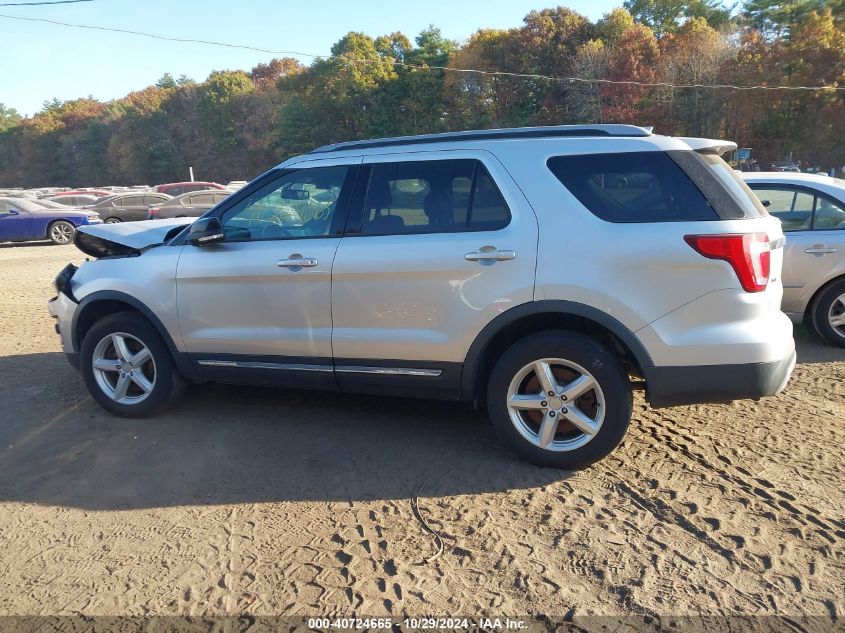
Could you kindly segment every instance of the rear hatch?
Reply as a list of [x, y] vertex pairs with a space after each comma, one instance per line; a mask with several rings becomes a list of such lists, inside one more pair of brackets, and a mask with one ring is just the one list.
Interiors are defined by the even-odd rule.
[[[780, 221], [770, 214], [740, 176], [721, 158], [721, 154], [736, 148], [736, 144], [728, 141], [698, 138], [681, 138], [695, 153], [677, 152], [673, 157], [707, 198], [721, 220], [728, 221], [716, 235], [689, 235], [684, 238], [688, 244], [705, 257], [727, 261], [734, 269], [745, 292], [765, 292], [770, 284], [776, 284], [775, 293], [782, 294], [782, 288], [780, 280], [785, 240]], [[735, 234], [721, 233], [734, 228]], [[717, 183], [710, 177], [715, 176]]]

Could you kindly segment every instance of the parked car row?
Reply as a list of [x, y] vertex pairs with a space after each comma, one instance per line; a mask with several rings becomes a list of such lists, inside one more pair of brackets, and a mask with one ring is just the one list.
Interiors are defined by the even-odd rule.
[[56, 187], [46, 187], [31, 189], [16, 188], [0, 189], [0, 196], [10, 197], [41, 198], [59, 199], [68, 196], [87, 196], [102, 197], [134, 192], [149, 192], [164, 193], [170, 196], [177, 196], [187, 192], [207, 190], [225, 190], [230, 192], [237, 191], [245, 185], [247, 181], [231, 181], [226, 185], [208, 181], [195, 181], [166, 183], [151, 187], [147, 185], [89, 187], [82, 188]]

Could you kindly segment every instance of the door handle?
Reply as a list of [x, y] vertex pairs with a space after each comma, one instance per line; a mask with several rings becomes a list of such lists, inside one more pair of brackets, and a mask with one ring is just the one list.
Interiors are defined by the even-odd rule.
[[823, 245], [819, 244], [820, 245], [815, 245], [811, 248], [805, 250], [804, 252], [810, 254], [828, 254], [837, 252], [836, 248], [827, 247]]
[[516, 258], [516, 252], [512, 250], [483, 250], [467, 253], [464, 258], [468, 261], [497, 261], [512, 260]]
[[278, 267], [300, 268], [309, 267], [316, 267], [319, 261], [315, 258], [305, 258], [298, 254], [293, 254], [287, 259], [282, 259], [277, 262]]

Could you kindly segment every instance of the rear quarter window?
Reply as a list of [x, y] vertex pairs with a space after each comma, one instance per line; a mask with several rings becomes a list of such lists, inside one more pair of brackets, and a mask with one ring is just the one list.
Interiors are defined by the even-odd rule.
[[603, 220], [616, 223], [637, 223], [712, 220], [720, 219], [714, 208], [681, 167], [664, 151], [560, 156], [550, 158], [546, 164], [560, 182], [592, 213]]

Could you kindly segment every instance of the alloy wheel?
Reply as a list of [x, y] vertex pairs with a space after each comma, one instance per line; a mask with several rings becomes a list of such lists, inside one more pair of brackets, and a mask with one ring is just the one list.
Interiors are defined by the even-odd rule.
[[600, 430], [605, 416], [605, 401], [602, 389], [595, 377], [583, 367], [574, 362], [558, 358], [543, 358], [524, 366], [513, 378], [507, 392], [508, 414], [516, 430], [532, 444], [545, 450], [560, 452], [575, 450], [590, 442]]
[[74, 231], [73, 227], [71, 225], [64, 222], [59, 222], [50, 227], [50, 237], [53, 242], [57, 244], [68, 244], [72, 240]]
[[93, 375], [98, 386], [111, 400], [124, 405], [133, 405], [144, 401], [154, 389], [156, 380], [156, 365], [150, 350], [138, 337], [122, 332], [116, 332], [103, 337], [95, 347], [92, 358]]
[[832, 302], [828, 311], [828, 322], [836, 334], [845, 338], [845, 293], [840, 295]]

